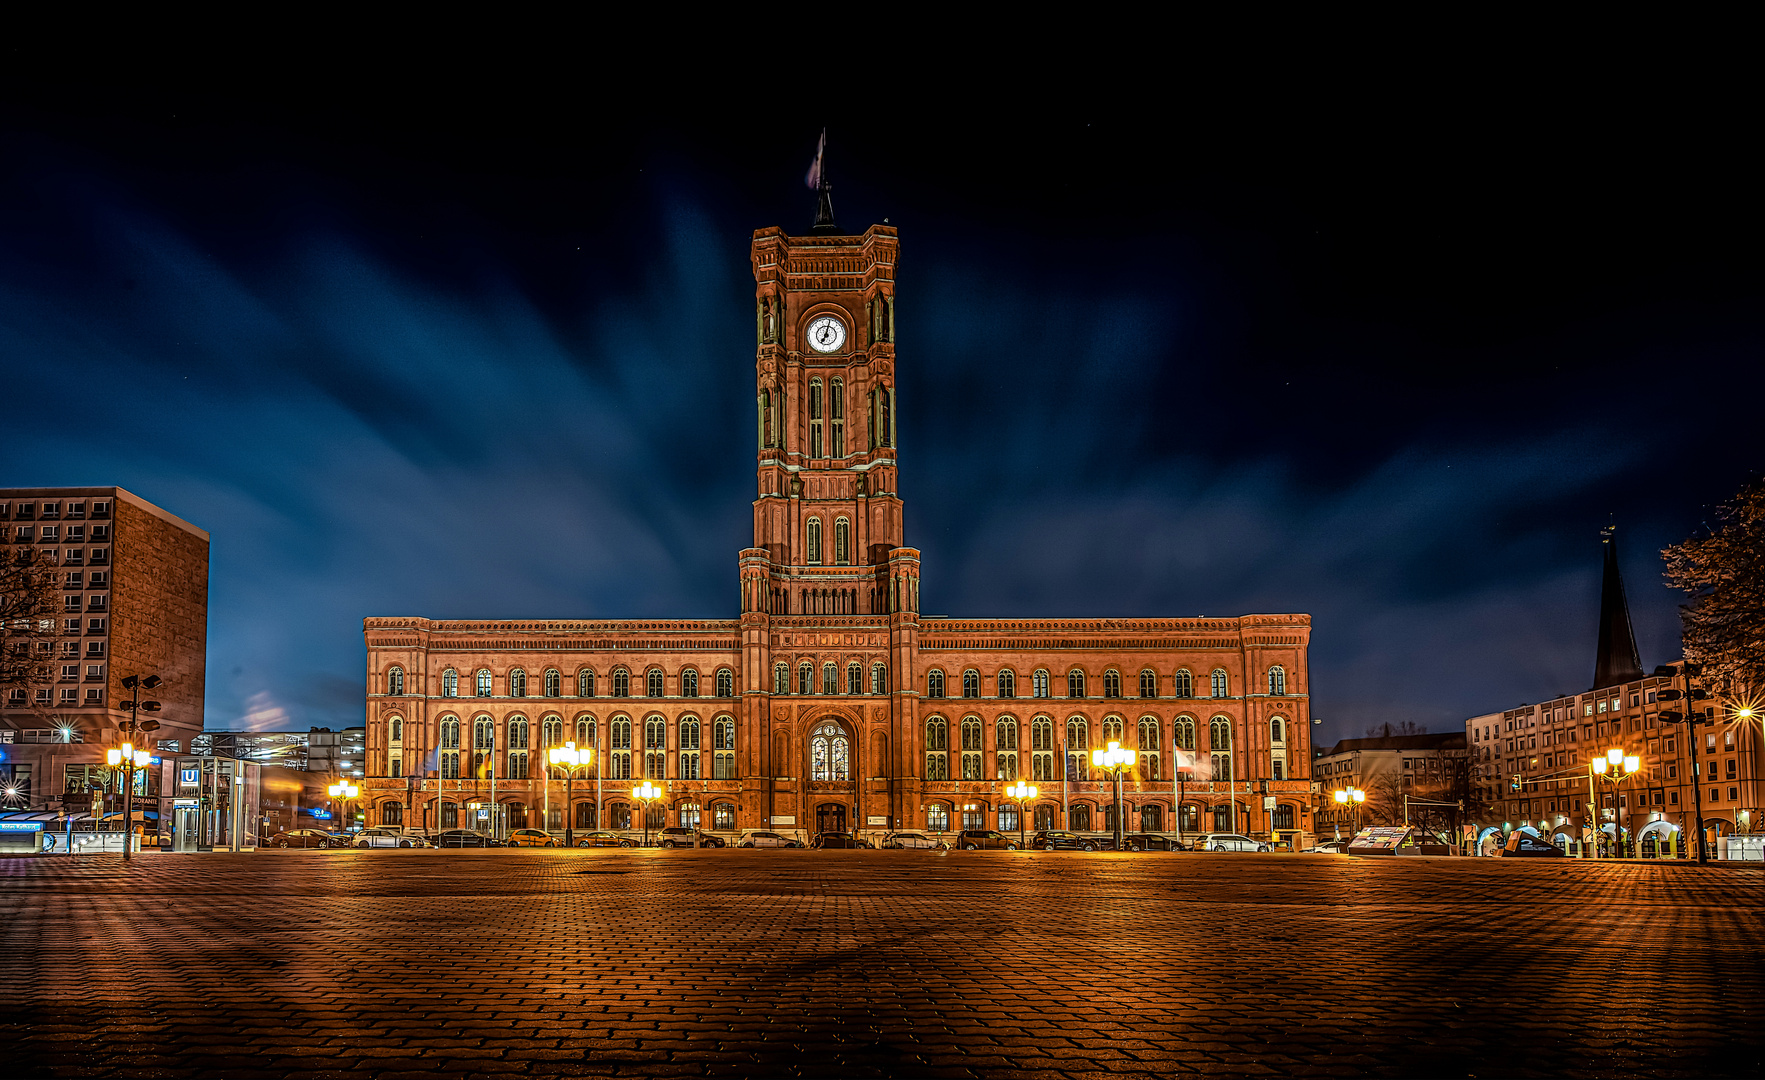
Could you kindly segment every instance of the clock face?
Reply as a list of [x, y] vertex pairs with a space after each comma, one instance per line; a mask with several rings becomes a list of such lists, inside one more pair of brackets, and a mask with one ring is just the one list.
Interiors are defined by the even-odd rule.
[[809, 325], [807, 333], [810, 347], [821, 353], [830, 353], [838, 351], [844, 344], [846, 337], [846, 327], [837, 317], [825, 315], [816, 318]]

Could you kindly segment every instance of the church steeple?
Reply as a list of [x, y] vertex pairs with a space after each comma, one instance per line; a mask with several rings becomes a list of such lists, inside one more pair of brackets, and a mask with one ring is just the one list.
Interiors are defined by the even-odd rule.
[[1598, 690], [1642, 678], [1643, 674], [1615, 550], [1615, 525], [1602, 530], [1604, 560], [1595, 675], [1592, 689]]
[[831, 203], [831, 188], [825, 167], [826, 130], [824, 129], [819, 140], [817, 152], [806, 178], [809, 186], [817, 192], [817, 210], [812, 232], [820, 234], [838, 234], [839, 229], [835, 221]]

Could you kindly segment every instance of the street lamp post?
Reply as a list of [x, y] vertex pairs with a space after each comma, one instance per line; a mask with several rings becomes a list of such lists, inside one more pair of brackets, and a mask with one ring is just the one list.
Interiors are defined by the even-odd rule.
[[551, 748], [548, 753], [550, 767], [562, 767], [566, 775], [566, 828], [565, 847], [574, 847], [573, 830], [574, 807], [573, 802], [573, 780], [576, 771], [591, 764], [593, 757], [593, 748], [587, 747], [578, 749], [573, 741], [568, 741], [561, 747]]
[[347, 781], [341, 781], [329, 785], [327, 790], [331, 798], [344, 800], [345, 823], [344, 830], [346, 834], [353, 821], [353, 815], [350, 811], [350, 802], [358, 797], [360, 790], [359, 786]]
[[651, 802], [666, 795], [665, 787], [655, 785], [646, 779], [641, 785], [635, 786], [631, 791], [632, 798], [643, 802], [644, 824], [644, 835], [643, 846], [648, 847], [648, 812]]
[[1027, 848], [1024, 817], [1026, 808], [1026, 801], [1035, 799], [1038, 793], [1038, 788], [1034, 785], [1027, 784], [1020, 780], [1014, 785], [1007, 786], [1004, 791], [1005, 795], [1017, 801], [1020, 830], [1020, 848]]
[[[1614, 783], [1614, 821], [1613, 858], [1622, 858], [1622, 836], [1623, 830], [1618, 785], [1640, 770], [1640, 759], [1639, 755], [1626, 755], [1621, 747], [1611, 747], [1604, 756], [1594, 758], [1590, 764], [1591, 774]], [[1596, 849], [1598, 831], [1596, 826]]]
[[1340, 789], [1333, 792], [1333, 800], [1341, 807], [1346, 808], [1351, 805], [1354, 812], [1354, 824], [1351, 836], [1358, 834], [1359, 818], [1361, 807], [1366, 800], [1366, 791], [1351, 786], [1345, 789]]
[[124, 741], [120, 747], [107, 750], [106, 763], [113, 768], [121, 767], [124, 776], [123, 791], [123, 814], [125, 827], [123, 853], [125, 861], [129, 861], [133, 839], [132, 804], [133, 773], [137, 769], [145, 769], [149, 763], [151, 757], [145, 750], [136, 750], [130, 742]]
[[144, 768], [149, 764], [150, 756], [146, 751], [134, 749], [134, 740], [140, 736], [145, 736], [161, 727], [156, 719], [140, 719], [140, 714], [158, 712], [162, 705], [156, 701], [140, 701], [140, 689], [154, 690], [163, 683], [161, 678], [154, 673], [143, 678], [135, 675], [125, 676], [121, 681], [122, 687], [132, 692], [130, 700], [119, 704], [129, 715], [118, 725], [123, 741], [121, 749], [107, 751], [107, 763], [114, 767], [120, 764], [125, 774], [124, 795], [124, 817], [125, 829], [124, 860], [129, 861], [133, 834], [132, 807], [133, 772], [138, 768]]
[[1708, 724], [1710, 720], [1700, 720], [1692, 702], [1709, 699], [1709, 691], [1691, 686], [1691, 679], [1702, 674], [1702, 663], [1685, 662], [1678, 665], [1664, 665], [1656, 667], [1654, 675], [1659, 678], [1671, 678], [1677, 675], [1683, 679], [1684, 692], [1668, 688], [1657, 692], [1657, 700], [1664, 702], [1683, 700], [1687, 703], [1683, 714], [1676, 710], [1667, 710], [1660, 713], [1659, 719], [1666, 723], [1685, 722], [1692, 773], [1692, 790], [1696, 820], [1695, 847], [1697, 860], [1701, 866], [1707, 863], [1704, 839], [1704, 819], [1701, 796], [1703, 778], [1699, 770], [1697, 727], [1700, 723]]
[[1122, 773], [1133, 763], [1135, 756], [1133, 752], [1121, 747], [1119, 742], [1111, 740], [1105, 748], [1091, 750], [1091, 762], [1093, 767], [1102, 769], [1111, 775], [1114, 783], [1114, 850], [1119, 851], [1123, 849], [1122, 791]]

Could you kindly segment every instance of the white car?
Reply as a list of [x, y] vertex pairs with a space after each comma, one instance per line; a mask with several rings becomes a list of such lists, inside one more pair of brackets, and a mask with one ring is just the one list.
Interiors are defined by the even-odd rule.
[[791, 837], [772, 831], [751, 831], [744, 835], [738, 843], [737, 847], [750, 848], [774, 847], [799, 848], [804, 846], [802, 842]]
[[1199, 836], [1195, 841], [1194, 850], [1212, 852], [1240, 851], [1261, 852], [1271, 851], [1270, 844], [1240, 834], [1220, 833], [1210, 833]]
[[944, 840], [931, 837], [921, 832], [907, 831], [892, 833], [884, 837], [881, 846], [886, 849], [920, 849], [949, 850], [949, 844]]
[[358, 848], [380, 847], [405, 848], [425, 847], [430, 846], [427, 841], [419, 837], [408, 835], [401, 830], [382, 827], [362, 829], [353, 835], [351, 846]]

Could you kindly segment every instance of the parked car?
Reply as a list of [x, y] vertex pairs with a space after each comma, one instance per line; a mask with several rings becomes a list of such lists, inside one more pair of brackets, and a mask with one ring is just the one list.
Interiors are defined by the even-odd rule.
[[506, 845], [513, 847], [556, 847], [561, 846], [561, 841], [542, 830], [527, 828], [511, 830]]
[[475, 847], [484, 848], [505, 846], [504, 842], [488, 835], [465, 829], [445, 830], [438, 834], [434, 841], [438, 848], [456, 848]]
[[956, 837], [956, 846], [964, 850], [993, 849], [1018, 850], [1018, 840], [995, 830], [962, 830]]
[[949, 844], [941, 838], [932, 837], [920, 832], [891, 832], [883, 838], [881, 846], [886, 849], [920, 849], [949, 850]]
[[1346, 854], [1349, 842], [1345, 840], [1331, 840], [1320, 843], [1312, 848], [1307, 849], [1307, 853], [1340, 854]]
[[[1189, 850], [1188, 845], [1158, 833], [1124, 833], [1121, 849], [1134, 852], [1149, 851], [1170, 851]], [[1099, 843], [1104, 850], [1115, 850], [1114, 837], [1107, 837]]]
[[637, 842], [627, 837], [608, 831], [594, 831], [575, 834], [575, 846], [582, 848], [614, 847], [623, 848], [635, 847]]
[[726, 841], [717, 836], [687, 827], [668, 827], [661, 830], [658, 836], [658, 846], [665, 848], [690, 848], [694, 846], [695, 834], [699, 848], [721, 848], [726, 846]]
[[1197, 837], [1193, 850], [1213, 852], [1245, 851], [1252, 852], [1268, 852], [1272, 849], [1269, 844], [1240, 834], [1220, 833], [1206, 833]]
[[790, 848], [801, 848], [805, 845], [799, 840], [771, 831], [752, 831], [743, 835], [737, 846], [745, 848], [775, 847]]
[[1038, 830], [1031, 839], [1031, 847], [1045, 851], [1062, 850], [1096, 851], [1101, 847], [1095, 839], [1081, 836], [1072, 832], [1053, 830]]
[[1561, 857], [1565, 854], [1559, 847], [1547, 840], [1517, 831], [1510, 835], [1500, 853], [1504, 857]]
[[867, 849], [873, 847], [870, 842], [852, 832], [834, 831], [825, 831], [815, 835], [811, 840], [809, 846], [816, 849]]
[[331, 834], [319, 830], [295, 829], [276, 833], [266, 841], [266, 845], [280, 848], [329, 848], [341, 846]]
[[381, 847], [400, 848], [411, 848], [429, 845], [422, 838], [415, 838], [399, 829], [375, 827], [362, 830], [353, 836], [353, 846], [359, 848], [377, 848]]

